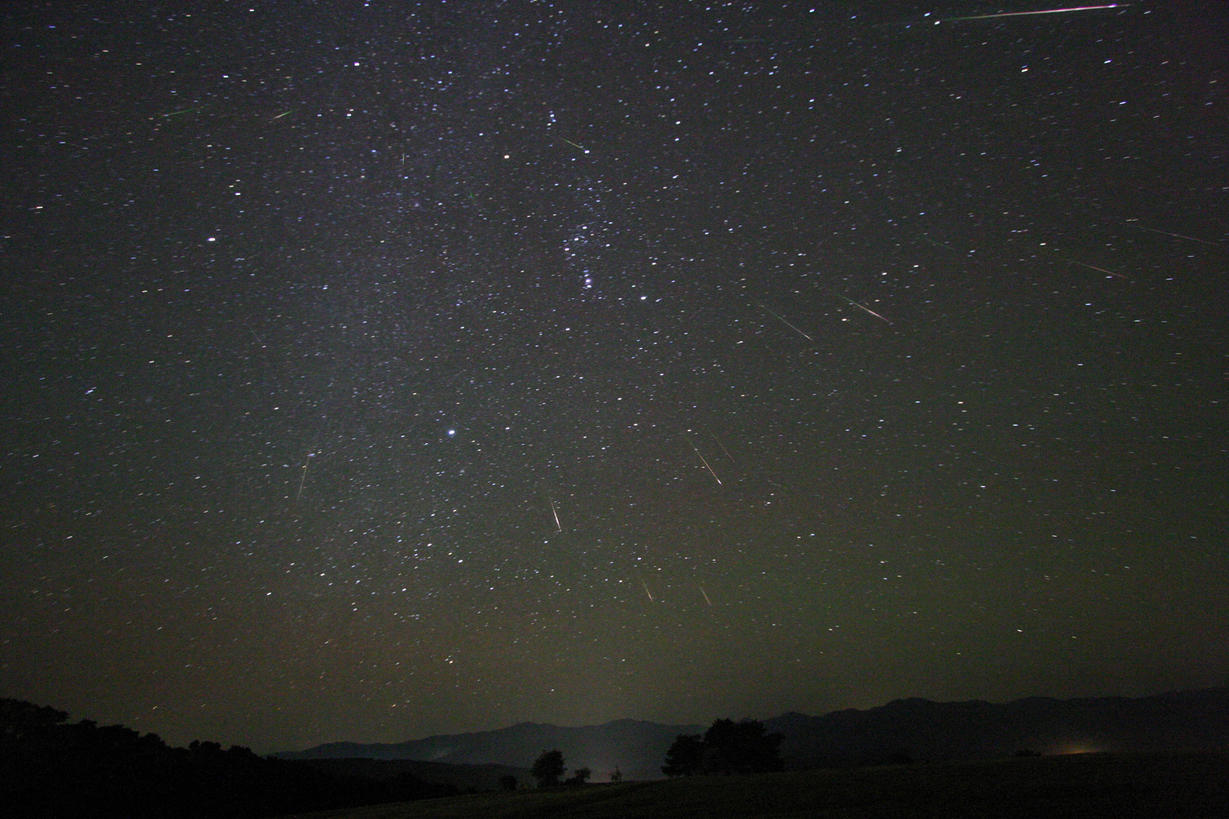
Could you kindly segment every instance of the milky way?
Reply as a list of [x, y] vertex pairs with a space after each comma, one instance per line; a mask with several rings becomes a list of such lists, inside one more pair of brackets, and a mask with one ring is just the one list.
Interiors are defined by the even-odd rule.
[[0, 693], [155, 732], [178, 744], [197, 737], [273, 750], [341, 739], [383, 741], [537, 721], [579, 725], [627, 717], [679, 722], [868, 706], [906, 695], [953, 699], [1132, 694], [1223, 683], [1229, 675], [1225, 382], [1227, 17], [1223, 5], [1115, 4], [1071, 14], [1009, 16], [977, 4], [815, 4], [594, 2], [326, 3], [87, 4], [7, 3], [3, 11], [0, 345], [5, 351], [0, 477]]

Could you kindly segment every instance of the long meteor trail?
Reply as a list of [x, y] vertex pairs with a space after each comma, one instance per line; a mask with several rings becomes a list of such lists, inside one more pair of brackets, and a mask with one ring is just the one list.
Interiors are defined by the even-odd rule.
[[700, 460], [719, 486], [723, 485], [721, 480], [701, 453], [689, 436], [686, 438], [691, 447]]
[[772, 316], [809, 341], [814, 343], [814, 339], [798, 327], [787, 320], [772, 310], [762, 303], [758, 303], [760, 307]]
[[1006, 12], [945, 18], [939, 22], [967, 21], [988, 20], [992, 19], [1034, 16], [1124, 8], [1132, 5], [1125, 3], [1112, 3], [1110, 4], [1090, 5], [1015, 12]]
[[838, 294], [839, 297], [847, 302], [851, 305], [856, 307], [873, 316], [889, 324], [892, 324], [891, 320], [869, 308], [845, 296]]
[[1066, 260], [1072, 264], [1092, 270], [1107, 274], [1107, 275], [1131, 281], [1129, 277], [1125, 275], [1105, 268], [1071, 259]]
[[1143, 226], [1136, 224], [1136, 228], [1158, 234], [1191, 241], [1212, 246], [1218, 246], [1219, 243], [1183, 234], [1182, 234]]

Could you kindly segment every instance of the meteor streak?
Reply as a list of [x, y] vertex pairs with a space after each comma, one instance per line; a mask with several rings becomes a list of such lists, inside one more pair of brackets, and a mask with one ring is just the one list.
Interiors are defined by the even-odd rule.
[[160, 118], [168, 119], [194, 113], [202, 110], [207, 106], [203, 105], [194, 107], [181, 109], [159, 114]]
[[719, 486], [723, 485], [722, 482], [710, 465], [689, 437], [687, 437], [688, 442], [691, 447], [702, 463], [712, 476]]
[[1216, 247], [1219, 243], [1183, 234], [1147, 227], [1140, 225], [1134, 225], [1139, 229], [1158, 234], [1191, 241]]
[[941, 248], [960, 255], [965, 255], [960, 251], [948, 244], [931, 239], [923, 236], [921, 240], [933, 246]]
[[758, 303], [760, 307], [772, 316], [803, 337], [814, 344], [814, 339], [798, 327], [787, 320], [772, 310], [762, 303]]
[[735, 460], [732, 455], [722, 442], [714, 434], [710, 433], [710, 436], [731, 462], [734, 464]]
[[1108, 275], [1130, 281], [1130, 278], [1122, 274], [1109, 270], [1105, 268], [1077, 261], [1072, 259], [1068, 259], [1069, 262], [1078, 266], [1104, 273]]
[[301, 478], [296, 495], [296, 503], [300, 500], [304, 487], [309, 465], [314, 453], [308, 453], [302, 469]]
[[646, 582], [642, 578], [641, 582], [643, 588], [650, 602], [655, 602], [654, 598], [649, 589]]
[[563, 532], [557, 511], [557, 507], [552, 497], [549, 500], [552, 514], [556, 527], [557, 534]]
[[1091, 5], [1027, 11], [997, 13], [946, 18], [940, 22], [985, 20], [1003, 18], [1046, 15], [1066, 13], [1125, 8], [1131, 5], [1126, 3], [1112, 3], [1108, 4]]
[[712, 603], [704, 588], [702, 584], [700, 584], [699, 587], [702, 594], [708, 606], [712, 607]]
[[891, 321], [882, 315], [859, 303], [842, 295], [837, 295], [850, 304], [879, 319], [889, 324], [893, 324]]

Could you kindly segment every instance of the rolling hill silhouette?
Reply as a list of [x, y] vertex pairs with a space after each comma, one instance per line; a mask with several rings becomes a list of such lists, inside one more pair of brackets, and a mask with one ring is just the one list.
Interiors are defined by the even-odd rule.
[[[781, 754], [789, 768], [873, 764], [908, 760], [929, 761], [999, 757], [1024, 752], [1050, 754], [1098, 751], [1151, 751], [1229, 748], [1229, 688], [1223, 687], [1134, 698], [1112, 697], [1071, 699], [1031, 698], [1000, 704], [981, 701], [938, 702], [922, 699], [902, 699], [868, 710], [843, 710], [820, 716], [791, 713], [764, 721], [767, 730], [784, 734]], [[333, 743], [276, 755], [288, 759], [368, 758], [382, 760], [409, 759], [460, 764], [495, 764], [525, 767], [544, 749], [560, 748], [570, 768], [591, 767], [594, 781], [603, 781], [616, 766], [627, 779], [661, 779], [660, 765], [676, 735], [702, 733], [705, 726], [620, 720], [596, 726], [565, 727], [527, 722], [499, 730], [437, 736], [391, 744]]]

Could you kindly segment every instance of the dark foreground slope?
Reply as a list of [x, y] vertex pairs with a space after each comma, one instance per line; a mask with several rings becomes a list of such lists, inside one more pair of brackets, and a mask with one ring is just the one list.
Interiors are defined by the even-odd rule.
[[310, 819], [437, 819], [481, 816], [485, 819], [529, 817], [653, 817], [838, 817], [845, 819], [892, 817], [1003, 818], [1076, 817], [1083, 819], [1191, 819], [1229, 816], [1229, 752], [1217, 753], [1107, 755], [1097, 754], [1009, 759], [994, 761], [781, 773], [739, 777], [700, 777], [667, 781], [588, 786], [582, 789], [469, 796], [313, 814]]

